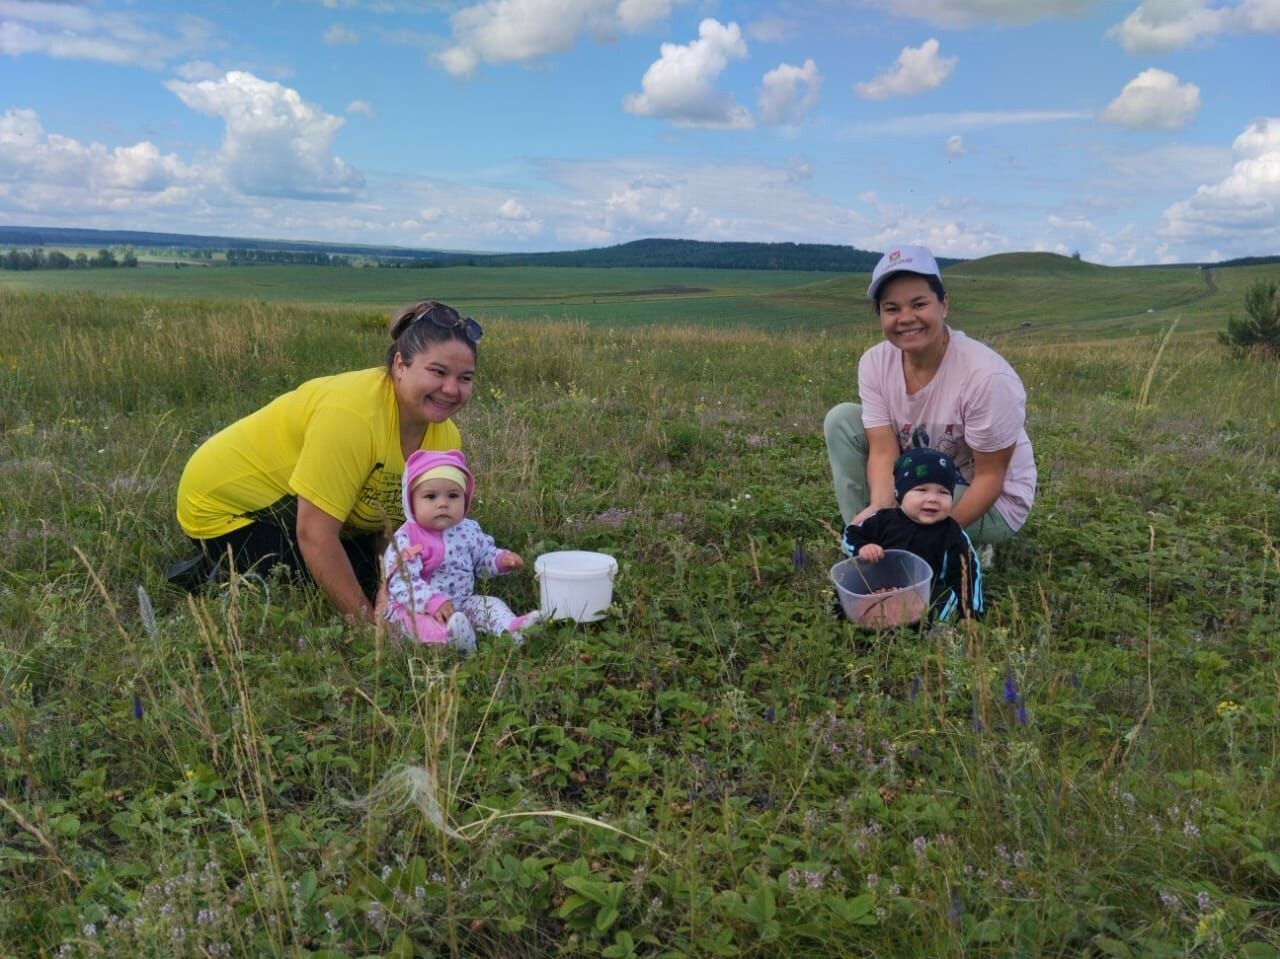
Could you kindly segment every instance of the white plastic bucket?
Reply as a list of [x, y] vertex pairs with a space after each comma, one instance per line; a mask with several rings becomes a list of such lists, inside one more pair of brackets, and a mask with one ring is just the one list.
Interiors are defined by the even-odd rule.
[[889, 549], [878, 563], [870, 563], [854, 558], [843, 560], [832, 567], [830, 575], [845, 613], [850, 621], [866, 629], [879, 629], [914, 623], [925, 615], [930, 601], [932, 570], [927, 561], [909, 551]]
[[540, 586], [540, 611], [549, 619], [567, 618], [579, 622], [594, 622], [603, 618], [612, 601], [612, 584], [618, 570], [617, 560], [606, 554], [587, 551], [562, 551], [544, 554], [536, 559], [534, 567]]

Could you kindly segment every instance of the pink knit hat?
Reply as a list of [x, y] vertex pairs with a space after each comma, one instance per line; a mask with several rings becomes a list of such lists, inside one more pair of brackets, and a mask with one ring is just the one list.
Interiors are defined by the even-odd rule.
[[419, 450], [411, 454], [407, 461], [402, 483], [402, 500], [406, 518], [412, 519], [411, 493], [416, 481], [426, 473], [436, 468], [442, 468], [456, 476], [458, 472], [465, 478], [464, 493], [465, 510], [469, 512], [475, 484], [474, 478], [467, 465], [464, 454], [459, 449], [442, 452]]

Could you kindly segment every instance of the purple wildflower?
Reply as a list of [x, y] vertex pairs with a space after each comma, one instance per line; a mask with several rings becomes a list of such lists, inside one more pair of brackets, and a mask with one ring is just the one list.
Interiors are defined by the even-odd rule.
[[1006, 670], [1004, 677], [1003, 690], [1003, 694], [1005, 702], [1011, 704], [1018, 702], [1019, 696], [1019, 692], [1011, 671]]
[[1019, 698], [1017, 705], [1015, 714], [1017, 723], [1022, 726], [1028, 725], [1028, 712], [1024, 701]]
[[135, 719], [142, 719], [144, 712], [142, 701], [136, 693], [133, 697], [132, 709], [132, 713]]
[[798, 541], [793, 552], [792, 561], [795, 568], [802, 569], [807, 565], [807, 556], [802, 543]]

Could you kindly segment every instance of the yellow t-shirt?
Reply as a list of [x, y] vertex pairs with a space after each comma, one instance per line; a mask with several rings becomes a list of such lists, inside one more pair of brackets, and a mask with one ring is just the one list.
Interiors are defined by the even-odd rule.
[[[393, 385], [382, 367], [312, 379], [214, 435], [198, 448], [186, 466], [178, 486], [177, 516], [184, 533], [195, 539], [211, 539], [245, 526], [273, 507], [292, 511], [292, 498], [302, 496], [342, 523], [344, 535], [381, 531], [404, 521], [401, 488], [404, 463], [399, 437], [399, 418]], [[461, 435], [451, 420], [429, 425], [420, 448], [437, 452], [461, 448]]]

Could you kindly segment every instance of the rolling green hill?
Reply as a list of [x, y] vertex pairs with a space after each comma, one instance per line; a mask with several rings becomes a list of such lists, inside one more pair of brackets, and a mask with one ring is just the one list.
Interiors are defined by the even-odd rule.
[[[1099, 274], [1112, 268], [1057, 254], [1042, 252], [1019, 252], [993, 255], [963, 262], [964, 275], [996, 275], [1015, 274], [1023, 276], [1041, 275], [1077, 277]], [[959, 269], [951, 269], [948, 275], [959, 274]]]
[[[1102, 267], [1051, 254], [1006, 254], [968, 262], [944, 271], [957, 324], [974, 326], [991, 336], [1040, 339], [1064, 334], [1092, 336], [1152, 332], [1166, 327], [1176, 319], [1184, 330], [1223, 325], [1227, 314], [1236, 307], [1250, 278], [1277, 272], [1275, 267], [1232, 268], [1212, 271], [1195, 267]], [[1226, 277], [1223, 289], [1212, 280], [1215, 274]]]
[[[1223, 329], [1228, 316], [1241, 310], [1245, 290], [1253, 281], [1280, 276], [1280, 267], [1273, 263], [1211, 268], [1188, 266], [1158, 267], [1106, 267], [1048, 253], [1000, 254], [944, 268], [943, 279], [951, 300], [951, 319], [954, 326], [993, 341], [1032, 343], [1158, 333], [1177, 321], [1180, 332]], [[866, 293], [867, 275], [861, 274], [825, 280], [769, 294], [767, 299], [788, 304], [790, 311], [876, 324]]]
[[[619, 327], [663, 325], [778, 329], [835, 330], [855, 322], [874, 332], [877, 324], [866, 296], [867, 271], [836, 274], [820, 271], [669, 268], [613, 268], [508, 266], [501, 268], [452, 266], [426, 270], [268, 265], [233, 267], [145, 265], [133, 270], [0, 271], [0, 287], [51, 292], [89, 292], [186, 300], [259, 300], [325, 309], [357, 305], [382, 315], [417, 299], [434, 298], [452, 303], [482, 319], [565, 320]], [[1229, 315], [1241, 310], [1245, 288], [1256, 279], [1278, 275], [1275, 263], [1225, 267], [1106, 267], [1048, 253], [1019, 253], [955, 263], [944, 268], [954, 326], [988, 340], [1032, 343], [1156, 333], [1177, 321], [1182, 332], [1223, 328]]]

